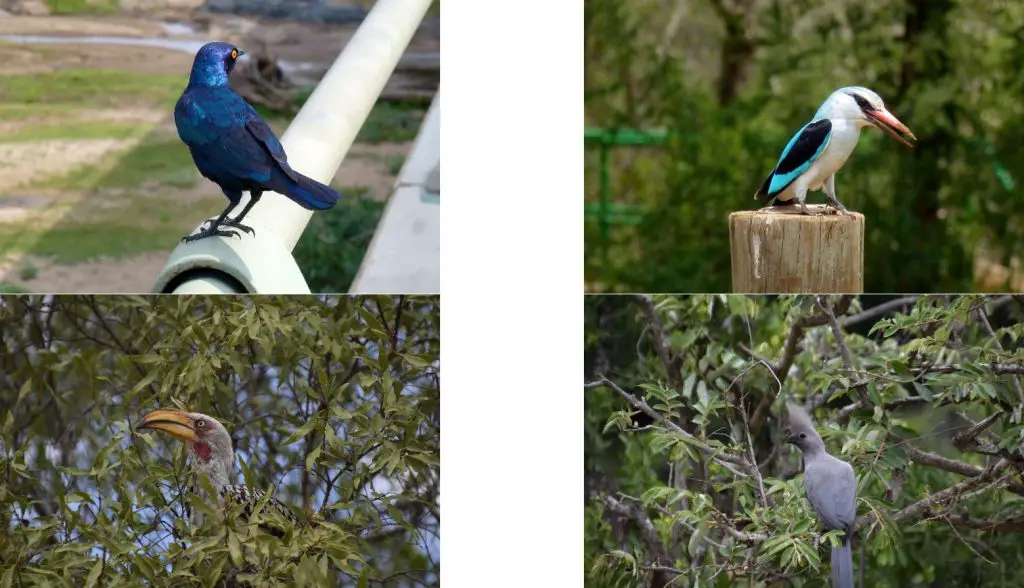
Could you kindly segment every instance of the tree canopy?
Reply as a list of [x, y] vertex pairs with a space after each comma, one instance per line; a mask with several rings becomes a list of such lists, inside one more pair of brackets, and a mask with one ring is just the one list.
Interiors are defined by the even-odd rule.
[[707, 296], [589, 296], [585, 304], [585, 573], [591, 586], [816, 586], [828, 581], [828, 552], [839, 532], [825, 533], [804, 494], [799, 451], [784, 442], [783, 403], [792, 401], [808, 409], [830, 453], [850, 463], [857, 474], [857, 519], [853, 557], [866, 586], [1018, 586], [1024, 584], [1024, 451], [1024, 387], [1024, 300], [1015, 297], [955, 296], [898, 297], [808, 296]]
[[[0, 586], [203, 586], [246, 585], [421, 586], [439, 583], [439, 303], [437, 297], [24, 297], [4, 296], [0, 306]], [[235, 448], [234, 483], [269, 491], [300, 519], [280, 538], [256, 529], [261, 517], [246, 518], [195, 498], [188, 485], [208, 483], [189, 479], [184, 446], [166, 434], [134, 430], [143, 414], [159, 407], [176, 407], [209, 414], [227, 427]], [[191, 527], [185, 512], [196, 507], [207, 513], [200, 528]]]
[[[608, 129], [663, 129], [669, 138], [654, 147], [627, 146], [611, 150], [608, 173], [612, 203], [636, 207], [638, 221], [614, 220], [606, 242], [598, 222], [588, 222], [586, 232], [587, 286], [595, 291], [729, 292], [728, 213], [765, 205], [750, 198], [775, 165], [785, 145], [834, 89], [859, 84], [879, 92], [888, 108], [920, 138], [915, 149], [907, 149], [876, 130], [866, 129], [855, 152], [835, 180], [838, 197], [848, 208], [866, 214], [865, 289], [872, 292], [1019, 291], [1024, 280], [1014, 268], [1023, 245], [1024, 200], [1019, 195], [1024, 177], [1024, 151], [1018, 145], [1024, 123], [1024, 79], [1018, 73], [1024, 50], [1024, 5], [1008, 0], [791, 1], [741, 0], [585, 0], [585, 114], [587, 126]], [[596, 207], [601, 179], [600, 149], [586, 150], [586, 200]], [[823, 194], [813, 192], [810, 202], [825, 202]]]

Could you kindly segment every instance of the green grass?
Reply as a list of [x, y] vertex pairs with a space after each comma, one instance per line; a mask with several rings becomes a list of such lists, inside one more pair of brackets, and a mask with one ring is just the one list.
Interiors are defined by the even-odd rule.
[[72, 208], [56, 225], [46, 230], [25, 226], [0, 225], [0, 252], [21, 252], [49, 258], [60, 264], [71, 264], [103, 257], [116, 259], [153, 251], [170, 251], [189, 230], [191, 224], [218, 213], [224, 200], [218, 196], [182, 203], [171, 190], [160, 194], [143, 197], [133, 194], [126, 194], [109, 200], [101, 207], [93, 207], [87, 199], [76, 205], [82, 209]]
[[0, 135], [0, 142], [26, 141], [60, 139], [125, 139], [137, 135], [139, 131], [139, 124], [131, 125], [102, 121], [87, 121], [71, 124], [49, 124], [32, 126], [4, 135]]
[[163, 75], [104, 69], [64, 69], [50, 72], [25, 75], [6, 76], [0, 86], [0, 102], [22, 104], [73, 104], [79, 107], [115, 107], [124, 103], [126, 98], [145, 100], [164, 107], [172, 108], [184, 86], [181, 75]]
[[30, 291], [20, 286], [13, 284], [4, 282], [0, 282], [0, 294], [18, 294], [29, 293]]
[[117, 11], [118, 7], [116, 0], [106, 0], [90, 2], [87, 0], [45, 0], [45, 4], [50, 8], [52, 14], [57, 15], [84, 14], [109, 14]]
[[406, 160], [406, 155], [393, 155], [385, 158], [385, 165], [389, 173], [394, 176], [397, 176], [400, 172]]
[[357, 142], [377, 143], [382, 142], [404, 142], [414, 140], [426, 114], [426, 109], [418, 102], [403, 103], [378, 101], [374, 106], [356, 138]]
[[137, 188], [143, 185], [156, 184], [178, 188], [188, 188], [194, 186], [200, 178], [186, 146], [176, 139], [148, 138], [127, 152], [114, 153], [107, 157], [118, 159], [111, 168], [109, 160], [75, 169], [63, 176], [47, 178], [36, 185], [41, 187], [70, 190], [93, 190], [105, 188]]
[[46, 105], [36, 104], [8, 103], [0, 103], [0, 120], [7, 121], [18, 121], [36, 118], [45, 118], [49, 119], [58, 118], [71, 118], [79, 108], [76, 104], [50, 104]]
[[[414, 140], [429, 107], [429, 101], [416, 100], [406, 101], [379, 101], [375, 104], [356, 138], [357, 142], [379, 143], [384, 142], [405, 142]], [[256, 105], [254, 109], [270, 123], [280, 123], [282, 127], [286, 127], [294, 113], [284, 113]], [[296, 110], [302, 106], [312, 92], [313, 86], [296, 90], [295, 97]]]
[[382, 215], [386, 203], [365, 197], [365, 188], [350, 187], [339, 190], [344, 196], [334, 208], [314, 214], [310, 223], [297, 244], [293, 254], [311, 290], [320, 293], [331, 293], [346, 292], [355, 276]]
[[32, 264], [28, 264], [19, 269], [19, 277], [24, 281], [29, 281], [35, 278], [38, 274], [38, 268]]

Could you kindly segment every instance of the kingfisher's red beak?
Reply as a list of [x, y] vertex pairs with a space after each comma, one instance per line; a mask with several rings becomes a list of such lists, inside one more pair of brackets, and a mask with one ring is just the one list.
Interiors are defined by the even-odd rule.
[[900, 121], [886, 109], [879, 109], [866, 112], [865, 113], [869, 120], [875, 125], [897, 140], [909, 147], [913, 148], [913, 144], [901, 135], [901, 133], [909, 137], [913, 142], [917, 140], [909, 128]]

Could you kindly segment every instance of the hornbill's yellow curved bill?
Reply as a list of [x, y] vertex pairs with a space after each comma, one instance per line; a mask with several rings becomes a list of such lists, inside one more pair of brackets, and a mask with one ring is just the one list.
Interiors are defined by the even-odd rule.
[[[244, 505], [242, 515], [247, 518], [266, 494], [260, 489], [249, 489], [243, 485], [233, 485], [229, 483], [233, 465], [233, 450], [230, 436], [222, 424], [205, 414], [171, 409], [159, 409], [146, 414], [138, 425], [138, 429], [153, 429], [165, 432], [186, 444], [190, 457], [191, 466], [196, 474], [206, 474], [219, 500]], [[273, 498], [269, 498], [263, 511], [268, 507], [272, 508], [288, 520], [296, 523], [297, 517], [284, 504]], [[201, 524], [200, 513], [194, 513], [193, 524]], [[273, 529], [268, 529], [278, 535], [283, 534]]]

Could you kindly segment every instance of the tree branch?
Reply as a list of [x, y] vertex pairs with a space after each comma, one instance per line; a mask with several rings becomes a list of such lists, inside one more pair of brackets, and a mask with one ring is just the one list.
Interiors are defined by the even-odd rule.
[[682, 382], [678, 369], [674, 365], [669, 344], [665, 337], [663, 327], [657, 315], [652, 298], [646, 295], [636, 295], [635, 298], [639, 304], [647, 322], [647, 330], [648, 336], [666, 372], [666, 376], [671, 387], [681, 392]]
[[[835, 339], [839, 348], [840, 354], [844, 367], [849, 370], [854, 370], [853, 362], [835, 315], [831, 307], [822, 302], [822, 297], [814, 296], [814, 302], [824, 315], [830, 326]], [[874, 407], [866, 392], [867, 382], [855, 383], [853, 387], [860, 399], [861, 406], [868, 407]]]
[[741, 477], [748, 477], [746, 471], [750, 471], [753, 467], [744, 459], [715, 449], [705, 443], [697, 437], [667, 419], [648, 405], [643, 401], [630, 394], [604, 376], [600, 376], [600, 381], [585, 384], [585, 388], [594, 388], [604, 386], [610, 387], [625, 399], [632, 406], [666, 427], [671, 431], [687, 439], [687, 445], [695, 448], [720, 464], [734, 474]]
[[668, 565], [673, 562], [664, 544], [661, 540], [649, 517], [644, 510], [637, 506], [624, 504], [611, 496], [605, 495], [600, 499], [612, 513], [630, 520], [636, 524], [649, 552], [654, 556], [654, 562], [663, 562]]
[[894, 311], [913, 304], [922, 297], [918, 295], [906, 296], [883, 303], [863, 311], [857, 314], [843, 317], [838, 319], [839, 325], [844, 328], [848, 328], [853, 325], [876, 320]]

